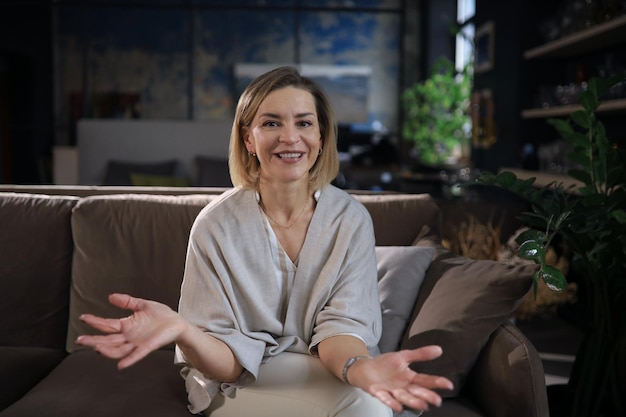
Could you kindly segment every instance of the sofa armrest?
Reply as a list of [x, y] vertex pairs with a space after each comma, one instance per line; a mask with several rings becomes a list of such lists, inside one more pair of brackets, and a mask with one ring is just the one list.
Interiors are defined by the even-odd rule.
[[537, 351], [532, 344], [516, 326], [507, 321], [500, 326], [491, 336], [487, 344], [483, 349], [468, 378], [467, 388], [474, 401], [491, 417], [501, 416], [514, 417], [549, 417], [549, 412], [545, 376], [542, 363]]

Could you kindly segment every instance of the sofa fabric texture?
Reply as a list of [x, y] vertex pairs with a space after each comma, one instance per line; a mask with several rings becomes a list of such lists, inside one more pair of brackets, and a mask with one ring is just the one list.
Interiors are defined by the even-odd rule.
[[[0, 304], [0, 387], [0, 417], [55, 416], [189, 416], [184, 383], [173, 360], [172, 345], [159, 350], [128, 370], [118, 371], [115, 362], [74, 344], [77, 335], [96, 332], [77, 320], [82, 312], [119, 317], [129, 314], [110, 306], [106, 297], [113, 292], [126, 292], [177, 307], [189, 231], [196, 215], [224, 189], [190, 189], [146, 188], [128, 189], [92, 187], [63, 191], [51, 186], [49, 195], [31, 193], [0, 192], [0, 286], [9, 302]], [[457, 391], [444, 400], [442, 407], [428, 412], [428, 416], [483, 417], [548, 417], [543, 369], [534, 346], [505, 318], [518, 300], [516, 294], [531, 285], [530, 272], [495, 264], [477, 264], [446, 251], [437, 241], [442, 219], [436, 203], [428, 195], [380, 194], [353, 194], [368, 210], [374, 222], [382, 314], [389, 324], [384, 324], [382, 345], [391, 350], [434, 340], [419, 337], [446, 330], [454, 337], [435, 339], [456, 356], [453, 371], [460, 382]], [[432, 363], [428, 371], [437, 374], [446, 373], [450, 363]], [[486, 283], [479, 285], [474, 273], [487, 276]], [[417, 413], [407, 409], [401, 416], [412, 417]], [[498, 312], [492, 317], [482, 317], [492, 310]], [[55, 196], [63, 192], [72, 196]]]
[[72, 218], [72, 227], [75, 250], [72, 275], [70, 314], [67, 342], [67, 349], [70, 353], [77, 349], [75, 341], [80, 334], [91, 334], [95, 331], [77, 318], [85, 312], [105, 317], [122, 317], [130, 314], [103, 302], [112, 293], [126, 293], [167, 304], [173, 309], [177, 308], [183, 274], [188, 237], [193, 221], [202, 208], [216, 196], [191, 196], [119, 195], [114, 196], [94, 196], [81, 199], [76, 206]]
[[4, 195], [0, 202], [1, 235], [0, 242], [0, 289], [3, 299], [0, 305], [0, 346], [27, 346], [63, 349], [68, 317], [69, 293], [73, 247], [70, 223], [72, 210], [78, 199], [73, 197], [29, 196], [16, 193]]

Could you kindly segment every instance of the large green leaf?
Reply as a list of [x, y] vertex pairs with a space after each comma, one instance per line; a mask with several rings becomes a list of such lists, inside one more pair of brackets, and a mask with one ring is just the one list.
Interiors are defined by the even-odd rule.
[[509, 171], [502, 171], [497, 174], [496, 178], [497, 184], [503, 187], [508, 188], [509, 188], [515, 185], [517, 181], [517, 176]]
[[568, 138], [571, 134], [575, 133], [573, 128], [567, 120], [559, 119], [548, 119], [547, 122], [553, 126], [559, 133], [559, 134], [565, 138]]
[[570, 162], [581, 166], [585, 169], [588, 170], [590, 166], [590, 162], [588, 153], [583, 150], [575, 150], [568, 153], [567, 155]]
[[611, 212], [611, 216], [616, 219], [619, 223], [626, 224], [626, 211], [622, 209], [618, 209]]
[[545, 242], [546, 238], [546, 234], [544, 232], [532, 229], [527, 229], [520, 233], [514, 241], [519, 245], [527, 241], [535, 241], [541, 243]]
[[579, 97], [579, 102], [583, 107], [585, 112], [592, 114], [597, 108], [599, 104], [597, 90], [591, 87], [591, 81], [588, 85], [588, 90], [581, 93]]
[[571, 169], [566, 173], [572, 178], [580, 181], [587, 184], [591, 183], [591, 177], [589, 173], [587, 171], [578, 169]]
[[534, 261], [538, 263], [542, 262], [545, 257], [545, 250], [541, 244], [533, 240], [529, 240], [522, 243], [518, 248], [517, 253], [521, 258]]
[[574, 131], [570, 132], [565, 138], [567, 142], [575, 148], [579, 149], [581, 148], [586, 149], [589, 143], [589, 138], [586, 134]]
[[563, 211], [559, 216], [556, 221], [554, 226], [556, 230], [557, 229], [560, 228], [564, 221], [565, 222], [572, 214], [572, 212], [568, 211]]
[[540, 276], [551, 290], [557, 291], [561, 291], [566, 288], [567, 282], [562, 272], [555, 267], [543, 264], [541, 267], [539, 272]]
[[[579, 126], [585, 129], [589, 129], [591, 126], [593, 121], [591, 116], [586, 112], [581, 110], [582, 111], [576, 111], [570, 114], [571, 119]], [[568, 137], [570, 136], [569, 134]]]

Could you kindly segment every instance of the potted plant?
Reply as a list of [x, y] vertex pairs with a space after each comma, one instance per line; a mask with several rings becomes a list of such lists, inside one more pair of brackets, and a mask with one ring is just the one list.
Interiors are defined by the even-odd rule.
[[419, 164], [430, 166], [455, 165], [469, 145], [469, 133], [471, 125], [468, 110], [471, 91], [471, 80], [470, 65], [466, 66], [461, 72], [457, 72], [453, 62], [445, 57], [440, 57], [435, 63], [430, 77], [414, 84], [403, 92], [402, 97], [404, 116], [402, 135], [405, 140], [413, 143], [412, 151]]
[[487, 173], [478, 177], [474, 183], [499, 186], [512, 191], [530, 201], [532, 211], [519, 216], [530, 229], [518, 237], [518, 255], [540, 265], [535, 281], [535, 288], [541, 278], [551, 289], [562, 290], [567, 283], [562, 273], [545, 262], [546, 249], [557, 239], [566, 245], [571, 254], [571, 268], [579, 282], [579, 295], [584, 306], [582, 323], [583, 339], [576, 356], [568, 385], [569, 396], [565, 408], [567, 417], [626, 416], [626, 286], [626, 151], [610, 144], [605, 127], [595, 114], [603, 93], [626, 77], [608, 79], [592, 78], [578, 99], [583, 109], [570, 114], [567, 119], [550, 119], [549, 122], [572, 147], [569, 159], [580, 167], [567, 172], [569, 176], [579, 181], [579, 186], [566, 187], [561, 183], [554, 183], [541, 188], [533, 187], [534, 178], [523, 180], [506, 171], [496, 175]]

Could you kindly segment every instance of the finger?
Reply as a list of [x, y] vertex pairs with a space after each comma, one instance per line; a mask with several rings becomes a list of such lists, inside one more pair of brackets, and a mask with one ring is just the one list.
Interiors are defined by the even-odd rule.
[[[415, 391], [419, 394], [415, 396], [411, 391], [403, 390], [395, 390], [391, 392], [396, 401], [407, 407], [414, 409], [425, 410], [425, 411], [429, 410], [431, 404], [439, 406], [441, 401], [440, 397], [438, 403], [436, 398], [426, 392], [429, 391], [425, 389], [423, 393], [420, 389]], [[431, 400], [435, 402], [429, 401]]]
[[412, 379], [414, 384], [424, 387], [432, 389], [438, 388], [439, 389], [450, 390], [454, 389], [454, 384], [447, 378], [441, 376], [437, 376], [426, 374], [419, 373], [415, 372], [415, 374]]
[[399, 413], [403, 411], [403, 407], [402, 403], [398, 402], [394, 397], [384, 390], [373, 391], [373, 395], [382, 402], [396, 412]]
[[119, 308], [127, 310], [138, 311], [144, 308], [146, 300], [139, 298], [133, 297], [127, 294], [114, 293], [109, 295], [109, 302], [113, 305]]
[[113, 335], [102, 336], [96, 335], [97, 336], [83, 335], [78, 337], [75, 343], [88, 347], [94, 348], [99, 345], [118, 346], [127, 342], [124, 336], [120, 334], [115, 334]]
[[412, 385], [407, 388], [407, 392], [414, 398], [420, 399], [429, 404], [434, 405], [438, 407], [441, 406], [442, 400], [441, 396], [435, 392], [429, 389], [416, 385]]
[[437, 345], [428, 345], [420, 348], [403, 350], [401, 351], [405, 357], [407, 361], [411, 362], [420, 361], [426, 361], [434, 359], [439, 357], [444, 353], [441, 347]]
[[121, 324], [119, 319], [108, 319], [96, 316], [89, 314], [84, 314], [79, 317], [81, 321], [98, 330], [107, 333], [117, 333], [121, 331]]

